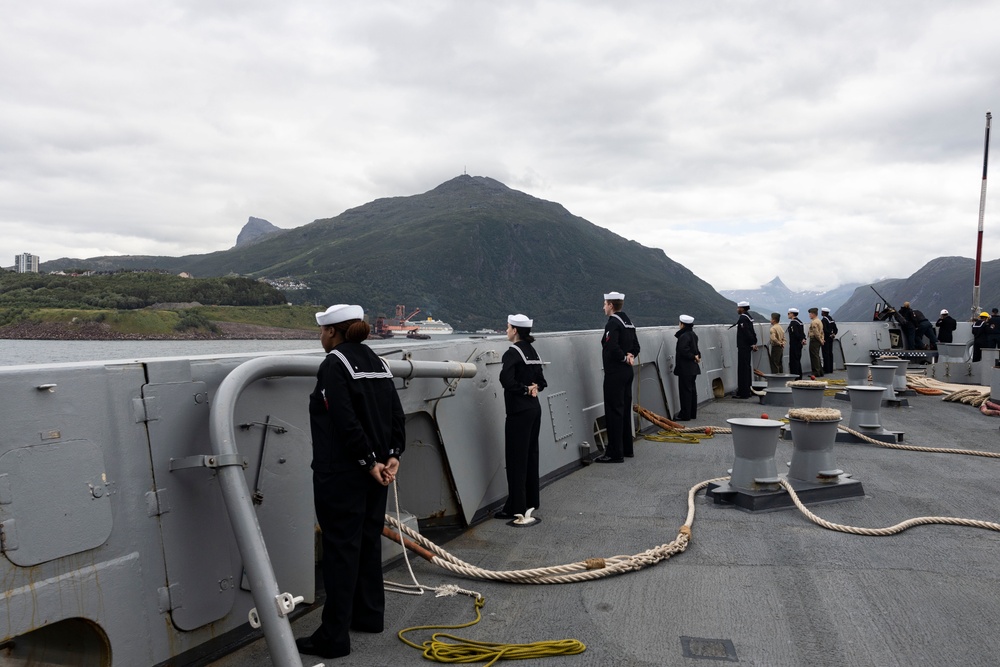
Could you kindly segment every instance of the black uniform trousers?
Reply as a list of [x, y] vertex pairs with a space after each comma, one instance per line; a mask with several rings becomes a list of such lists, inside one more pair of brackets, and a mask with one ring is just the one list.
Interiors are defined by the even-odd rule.
[[679, 420], [687, 420], [696, 419], [697, 415], [697, 392], [696, 383], [697, 375], [678, 375], [678, 393], [680, 404], [680, 409], [676, 417]]
[[322, 613], [322, 623], [313, 636], [314, 641], [333, 650], [350, 650], [349, 628], [371, 632], [383, 630], [385, 602], [382, 571], [381, 536], [387, 501], [387, 488], [378, 484], [360, 465], [358, 469], [326, 473], [313, 472], [314, 497], [317, 516], [322, 532], [323, 557], [322, 568], [326, 599]]
[[737, 396], [745, 398], [752, 396], [752, 370], [751, 347], [746, 347], [737, 345], [737, 350], [738, 354], [737, 361], [738, 383], [737, 392]]
[[834, 373], [833, 351], [834, 341], [832, 338], [826, 340], [822, 345], [822, 367], [824, 373]]
[[797, 376], [797, 379], [802, 379], [801, 353], [802, 349], [802, 345], [791, 342], [789, 344], [789, 373]]
[[608, 440], [606, 455], [614, 459], [619, 459], [625, 456], [634, 456], [631, 413], [632, 409], [632, 385], [634, 374], [631, 366], [621, 365], [621, 368], [605, 369], [603, 387], [607, 436]]
[[541, 406], [536, 400], [531, 408], [507, 415], [505, 423], [505, 454], [508, 495], [503, 511], [509, 514], [524, 514], [528, 508], [538, 508], [540, 503], [539, 480], [539, 438], [541, 418]]

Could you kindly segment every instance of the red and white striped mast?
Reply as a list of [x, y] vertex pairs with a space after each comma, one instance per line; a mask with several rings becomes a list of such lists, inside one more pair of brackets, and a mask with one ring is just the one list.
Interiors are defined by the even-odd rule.
[[980, 297], [980, 285], [982, 254], [982, 249], [985, 203], [986, 199], [987, 173], [991, 120], [991, 113], [987, 110], [986, 117], [985, 143], [980, 205], [979, 210], [977, 246], [974, 281], [973, 300], [973, 321], [981, 310]]

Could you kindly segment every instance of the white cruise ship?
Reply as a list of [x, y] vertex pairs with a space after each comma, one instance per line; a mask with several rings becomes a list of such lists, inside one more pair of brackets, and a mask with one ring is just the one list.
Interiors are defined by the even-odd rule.
[[428, 317], [426, 320], [421, 321], [411, 320], [406, 322], [405, 329], [411, 332], [415, 327], [417, 332], [421, 334], [437, 335], [452, 334], [454, 331], [452, 326], [445, 322]]

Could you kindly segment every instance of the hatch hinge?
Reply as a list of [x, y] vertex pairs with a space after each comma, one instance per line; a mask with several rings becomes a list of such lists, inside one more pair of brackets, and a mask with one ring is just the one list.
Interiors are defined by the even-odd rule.
[[14, 551], [18, 548], [18, 544], [16, 530], [16, 523], [14, 519], [9, 519], [0, 523], [0, 552]]
[[147, 515], [150, 517], [158, 516], [169, 512], [170, 510], [166, 495], [166, 489], [159, 489], [159, 490], [147, 492], [145, 495], [147, 507]]
[[141, 423], [158, 420], [160, 416], [159, 404], [154, 397], [139, 397], [132, 400], [134, 423]]
[[160, 613], [165, 613], [181, 607], [180, 599], [180, 593], [179, 584], [173, 584], [166, 587], [157, 588], [158, 602], [158, 609]]

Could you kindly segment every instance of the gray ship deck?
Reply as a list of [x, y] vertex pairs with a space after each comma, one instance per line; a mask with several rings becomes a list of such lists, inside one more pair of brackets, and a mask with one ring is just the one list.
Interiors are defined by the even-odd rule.
[[[412, 559], [418, 579], [427, 586], [453, 583], [482, 592], [486, 600], [481, 624], [455, 634], [484, 641], [515, 642], [577, 638], [588, 647], [582, 655], [520, 662], [528, 665], [708, 665], [729, 662], [755, 666], [930, 665], [996, 665], [1000, 660], [1000, 634], [993, 629], [1000, 612], [1000, 534], [983, 529], [925, 525], [891, 537], [864, 537], [832, 532], [812, 524], [795, 509], [753, 514], [714, 503], [701, 492], [698, 499], [692, 541], [686, 552], [652, 568], [595, 582], [550, 586], [518, 585], [459, 579], [420, 559]], [[724, 475], [732, 463], [731, 435], [718, 435], [698, 445], [636, 441], [636, 458], [619, 465], [591, 465], [543, 488], [540, 525], [516, 530], [495, 519], [479, 523], [448, 543], [445, 548], [467, 561], [495, 570], [571, 563], [589, 557], [636, 553], [674, 539], [687, 511], [686, 491], [697, 482]], [[822, 518], [855, 526], [884, 527], [915, 516], [938, 515], [1000, 521], [1000, 461], [970, 456], [899, 451], [866, 444], [837, 444], [838, 466], [862, 481], [867, 497], [812, 507]], [[910, 397], [911, 408], [882, 408], [883, 426], [905, 432], [905, 444], [1000, 451], [999, 422], [968, 406], [942, 402], [939, 397]], [[414, 625], [463, 623], [473, 618], [471, 599], [387, 594], [386, 632], [380, 635], [353, 634], [351, 658], [325, 664], [376, 665], [429, 664], [395, 637], [397, 630]], [[784, 414], [785, 408], [766, 408], [753, 401], [726, 399], [700, 406], [698, 425], [726, 426], [726, 418]], [[272, 665], [263, 639], [210, 664], [220, 667]], [[295, 621], [296, 636], [308, 635], [320, 621], [314, 610]], [[406, 582], [406, 566], [396, 565], [386, 571], [386, 580]], [[791, 442], [778, 444], [779, 472], [791, 455]], [[842, 410], [847, 424], [850, 405], [827, 397], [824, 405]], [[304, 666], [323, 661], [303, 655]]]

